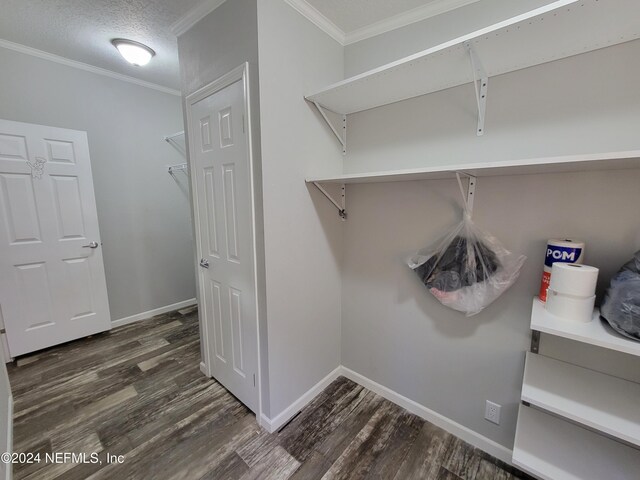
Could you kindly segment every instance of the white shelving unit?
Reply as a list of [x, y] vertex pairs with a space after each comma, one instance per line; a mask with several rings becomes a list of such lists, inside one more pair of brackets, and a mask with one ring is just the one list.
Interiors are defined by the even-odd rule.
[[628, 339], [617, 333], [607, 324], [600, 319], [598, 310], [594, 310], [594, 317], [592, 321], [584, 324], [575, 322], [567, 321], [549, 314], [546, 310], [543, 303], [539, 299], [534, 298], [533, 302], [531, 322], [531, 329], [536, 331], [563, 337], [589, 344], [622, 352], [637, 356], [640, 356], [640, 342], [635, 341]]
[[536, 409], [521, 405], [519, 411], [513, 457], [513, 464], [544, 480], [634, 480], [638, 478], [640, 470], [640, 451]]
[[[473, 84], [476, 94], [478, 117], [477, 135], [484, 134], [484, 116], [487, 105], [488, 85], [490, 77], [565, 58], [640, 38], [640, 3], [636, 0], [556, 0], [547, 5], [457, 38], [336, 83], [304, 97], [315, 105], [339, 141], [345, 154], [347, 150], [347, 115], [465, 84]], [[408, 170], [395, 170], [308, 178], [307, 182], [315, 185], [333, 204], [342, 218], [346, 219], [345, 184], [356, 183], [453, 178], [457, 172], [470, 176], [470, 192], [478, 176], [568, 172], [592, 170], [638, 168], [640, 152], [633, 151], [473, 164], [451, 164]], [[332, 194], [325, 188], [327, 184], [337, 184], [343, 187], [339, 195]]]
[[330, 177], [313, 177], [305, 180], [309, 183], [346, 184], [384, 182], [455, 178], [455, 172], [463, 172], [474, 177], [509, 175], [550, 173], [562, 173], [582, 171], [625, 169], [640, 168], [640, 151], [630, 151], [566, 156], [516, 160], [512, 161], [484, 163], [459, 164], [402, 170], [347, 174]]
[[600, 320], [598, 309], [594, 310], [593, 321], [585, 324], [564, 320], [548, 313], [541, 301], [534, 297], [531, 318], [531, 328], [534, 332], [533, 353], [527, 353], [521, 398], [524, 404], [520, 406], [513, 455], [513, 464], [540, 478], [557, 480], [638, 479], [640, 470], [640, 384], [537, 354], [537, 342], [541, 332], [640, 357], [640, 343], [621, 336]]
[[[441, 44], [407, 57], [336, 83], [305, 97], [317, 106], [342, 144], [346, 147], [346, 127], [343, 120], [346, 115], [431, 93], [476, 81], [479, 121], [478, 134], [483, 134], [484, 106], [487, 95], [487, 85], [489, 77], [514, 71], [629, 41], [640, 37], [640, 3], [636, 0], [559, 0], [542, 7]], [[343, 119], [334, 119], [327, 111], [342, 115]]]
[[542, 409], [624, 441], [636, 446], [640, 446], [640, 384], [628, 381], [547, 357], [531, 353], [527, 353], [522, 392], [522, 400]]
[[[469, 177], [468, 203], [472, 200], [476, 177], [490, 176], [580, 172], [599, 170], [611, 170], [640, 168], [640, 150], [597, 154], [577, 155], [485, 163], [459, 164], [402, 170], [350, 174], [328, 177], [315, 177], [307, 178], [306, 182], [315, 185], [332, 203], [337, 208], [341, 218], [346, 219], [346, 192], [345, 185], [349, 184], [455, 178], [457, 173], [461, 173]], [[341, 185], [341, 191], [339, 196], [332, 195], [323, 185]]]

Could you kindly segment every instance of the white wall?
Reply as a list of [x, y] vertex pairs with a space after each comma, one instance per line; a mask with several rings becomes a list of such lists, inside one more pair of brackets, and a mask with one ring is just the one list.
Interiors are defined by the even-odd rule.
[[473, 86], [469, 84], [353, 115], [348, 118], [348, 153], [344, 168], [348, 172], [410, 168], [448, 163], [466, 163], [534, 158], [547, 156], [631, 150], [639, 147], [638, 132], [640, 113], [640, 92], [634, 79], [640, 77], [640, 40], [490, 78], [484, 136], [476, 138], [477, 110]]
[[176, 96], [5, 49], [0, 47], [0, 118], [86, 131], [88, 135], [111, 314], [114, 320], [193, 298], [195, 294], [191, 226], [186, 176], [179, 174], [173, 179], [166, 171], [166, 165], [184, 162], [184, 158], [163, 140], [163, 136], [183, 130], [180, 98]]
[[271, 418], [276, 416], [340, 364], [340, 306], [341, 288], [340, 265], [342, 254], [342, 224], [335, 210], [313, 186], [307, 186], [304, 180], [309, 171], [335, 171], [341, 164], [341, 151], [336, 140], [312, 105], [306, 103], [302, 96], [343, 78], [343, 48], [281, 0], [258, 2], [258, 17], [262, 152], [270, 383], [271, 393]]
[[[477, 224], [499, 238], [509, 249], [529, 256], [518, 283], [493, 305], [476, 317], [466, 318], [438, 304], [403, 263], [405, 256], [437, 239], [459, 219], [459, 191], [454, 181], [409, 182], [348, 186], [343, 276], [342, 364], [507, 447], [512, 447], [525, 352], [530, 342], [529, 321], [532, 297], [538, 292], [546, 239], [556, 237], [575, 237], [587, 241], [586, 262], [601, 267], [600, 293], [613, 273], [640, 248], [640, 223], [636, 208], [640, 203], [640, 170], [479, 178], [474, 217]], [[504, 160], [542, 156], [640, 149], [640, 95], [634, 81], [640, 73], [640, 42], [637, 41], [490, 79], [485, 137], [475, 136], [476, 117], [473, 87], [464, 86], [350, 116], [348, 122], [348, 153], [344, 164], [347, 172], [408, 168], [438, 164]], [[542, 337], [544, 353], [637, 380], [638, 359], [630, 356], [606, 356], [595, 350]], [[501, 426], [496, 426], [483, 419], [486, 398], [503, 405]], [[371, 47], [385, 42], [384, 34]], [[371, 59], [377, 52], [366, 52]]]

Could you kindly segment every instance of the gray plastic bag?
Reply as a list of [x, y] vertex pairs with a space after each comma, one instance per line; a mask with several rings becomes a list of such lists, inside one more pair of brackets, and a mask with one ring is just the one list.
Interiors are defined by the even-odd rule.
[[615, 331], [629, 338], [640, 341], [640, 251], [635, 253], [633, 259], [623, 266], [621, 270], [613, 277], [609, 288], [601, 305], [601, 317], [605, 319]]

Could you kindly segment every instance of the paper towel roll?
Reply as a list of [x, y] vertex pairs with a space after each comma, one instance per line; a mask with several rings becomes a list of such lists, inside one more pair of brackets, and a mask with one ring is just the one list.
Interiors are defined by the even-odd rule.
[[547, 311], [553, 315], [565, 320], [582, 323], [587, 323], [592, 321], [595, 301], [595, 295], [590, 297], [583, 298], [570, 296], [558, 293], [550, 289], [548, 290], [547, 301], [545, 307]]
[[582, 264], [585, 246], [584, 242], [570, 239], [558, 240], [560, 239], [550, 239], [547, 243], [543, 273], [539, 295], [540, 300], [546, 302], [547, 291], [550, 282], [552, 265], [557, 262], [566, 263]]
[[561, 294], [576, 296], [585, 298], [593, 296], [595, 293], [599, 270], [595, 267], [584, 265], [557, 262], [553, 264], [552, 269], [549, 289]]
[[545, 256], [545, 266], [552, 267], [553, 263], [557, 262], [582, 264], [584, 256], [585, 243], [579, 240], [567, 239], [562, 240], [556, 239], [552, 239], [547, 242], [547, 248]]

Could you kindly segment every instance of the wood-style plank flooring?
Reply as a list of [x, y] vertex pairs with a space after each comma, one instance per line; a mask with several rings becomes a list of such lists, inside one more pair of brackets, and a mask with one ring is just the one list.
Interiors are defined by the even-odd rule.
[[[199, 370], [200, 354], [196, 311], [192, 309], [163, 315], [21, 358], [8, 368], [15, 402], [14, 425], [14, 451], [40, 453], [43, 460], [39, 463], [14, 465], [14, 479], [154, 479], [278, 480], [293, 479], [424, 479], [507, 480], [525, 476], [440, 429], [345, 378], [339, 378], [278, 433], [268, 434], [256, 425], [255, 416], [214, 380], [205, 378]], [[44, 454], [53, 452], [98, 453], [98, 464], [87, 456], [87, 463], [45, 463]], [[124, 456], [124, 463], [107, 463], [107, 454]]]

